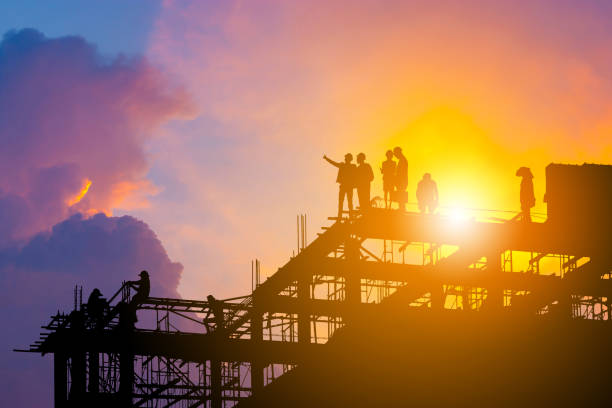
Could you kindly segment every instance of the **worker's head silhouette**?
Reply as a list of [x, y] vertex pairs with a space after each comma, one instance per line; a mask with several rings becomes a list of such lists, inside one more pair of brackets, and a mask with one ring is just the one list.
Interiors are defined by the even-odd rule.
[[400, 158], [398, 157], [402, 156], [402, 149], [398, 146], [393, 149], [393, 153], [396, 157]]
[[526, 178], [534, 178], [534, 177], [529, 167], [521, 167], [517, 170], [516, 175], [516, 176]]
[[351, 163], [353, 159], [353, 157], [351, 153], [347, 153], [346, 155], [345, 153], [344, 159], [345, 157], [345, 162], [347, 163]]
[[211, 303], [215, 301], [216, 300], [213, 295], [208, 295], [207, 298], [208, 302]]
[[359, 153], [357, 156], [357, 163], [361, 164], [362, 163], [364, 162], [366, 157], [364, 153]]
[[431, 180], [431, 174], [429, 173], [425, 173], [423, 176], [423, 180]]
[[393, 157], [393, 152], [390, 150], [389, 149], [386, 153], [386, 156], [388, 160], [391, 160]]
[[101, 297], [102, 295], [99, 289], [98, 288], [94, 288], [91, 294], [91, 296], [97, 297]]
[[144, 270], [140, 272], [139, 275], [141, 277], [147, 277], [148, 279], [149, 275], [148, 272], [145, 270]]

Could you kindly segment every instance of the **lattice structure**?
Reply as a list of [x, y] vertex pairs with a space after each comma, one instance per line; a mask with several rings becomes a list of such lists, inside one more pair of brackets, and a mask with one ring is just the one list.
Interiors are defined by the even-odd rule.
[[26, 351], [55, 354], [55, 403], [57, 407], [106, 405], [150, 407], [231, 407], [261, 392], [263, 388], [313, 356], [324, 351], [328, 340], [342, 327], [363, 316], [375, 316], [384, 304], [392, 304], [397, 298], [415, 310], [456, 309], [471, 313], [499, 313], [501, 319], [509, 313], [554, 316], [565, 319], [610, 320], [611, 279], [612, 263], [608, 242], [565, 233], [558, 224], [467, 220], [455, 227], [445, 216], [416, 214], [375, 208], [349, 219], [337, 220], [268, 279], [257, 283], [250, 295], [216, 302], [152, 297], [137, 305], [138, 324], [126, 324], [130, 310], [121, 305], [130, 304], [129, 288], [122, 286], [102, 323], [92, 321], [85, 306], [79, 304], [71, 314], [56, 314], [45, 328], [47, 332]]

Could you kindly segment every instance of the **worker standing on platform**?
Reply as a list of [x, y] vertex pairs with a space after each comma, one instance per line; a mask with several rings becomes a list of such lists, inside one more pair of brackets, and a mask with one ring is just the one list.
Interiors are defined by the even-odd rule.
[[338, 219], [342, 218], [342, 215], [345, 196], [348, 202], [349, 216], [352, 216], [353, 210], [353, 190], [355, 187], [355, 179], [356, 167], [352, 162], [353, 158], [352, 154], [348, 153], [344, 156], [345, 162], [337, 162], [330, 159], [325, 155], [322, 157], [329, 163], [338, 168], [338, 172], [336, 181], [339, 185]]
[[391, 196], [394, 190], [395, 180], [396, 167], [396, 163], [393, 159], [393, 152], [389, 149], [386, 153], [387, 160], [382, 163], [381, 171], [383, 178], [383, 190], [384, 194], [385, 208], [390, 208]]
[[535, 205], [535, 198], [533, 180], [533, 175], [530, 169], [526, 167], [521, 167], [516, 171], [516, 176], [522, 177], [520, 188], [521, 217], [521, 219], [526, 222], [531, 222], [531, 218], [530, 211]]
[[142, 303], [149, 297], [150, 289], [150, 282], [149, 275], [147, 271], [144, 270], [139, 273], [140, 279], [137, 281], [131, 281], [127, 282], [128, 286], [135, 289], [137, 292], [132, 298], [131, 303], [136, 305]]
[[370, 206], [370, 184], [374, 177], [372, 169], [370, 165], [364, 161], [366, 157], [364, 153], [359, 153], [357, 156], [357, 163], [358, 163], [356, 175], [356, 186], [359, 200], [359, 204], [361, 211], [367, 210]]
[[395, 177], [395, 189], [396, 199], [398, 202], [400, 211], [405, 211], [405, 206], [408, 200], [407, 199], [408, 173], [408, 165], [407, 160], [403, 154], [401, 147], [395, 147], [393, 150], [394, 155], [398, 160]]
[[431, 179], [431, 175], [428, 173], [424, 173], [422, 180], [418, 184], [416, 193], [418, 204], [419, 210], [423, 213], [434, 213], [438, 205], [438, 191], [436, 183]]
[[102, 294], [98, 288], [95, 288], [90, 295], [87, 302], [87, 311], [90, 318], [94, 323], [96, 327], [102, 322], [105, 314], [108, 310], [108, 304], [104, 298], [102, 298]]
[[[209, 323], [215, 323], [215, 327], [214, 330], [219, 330], [225, 328], [225, 317], [224, 308], [223, 302], [217, 299], [212, 295], [208, 295], [207, 298], [209, 308], [206, 316], [204, 319], [204, 323], [207, 329], [207, 333], [213, 331], [212, 327]], [[212, 318], [210, 317], [212, 313]]]

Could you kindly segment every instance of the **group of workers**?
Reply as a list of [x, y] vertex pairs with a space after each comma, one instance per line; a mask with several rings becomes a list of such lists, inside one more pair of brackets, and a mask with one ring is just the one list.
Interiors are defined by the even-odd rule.
[[[118, 310], [128, 310], [127, 316], [128, 324], [132, 324], [137, 321], [136, 314], [136, 310], [138, 306], [146, 301], [150, 293], [150, 280], [148, 272], [143, 270], [139, 275], [140, 279], [136, 281], [129, 281], [125, 282], [124, 286], [135, 290], [135, 293], [128, 302], [119, 302], [118, 306]], [[112, 319], [113, 315], [111, 312], [108, 301], [102, 297], [101, 291], [96, 287], [91, 293], [88, 299], [86, 307], [87, 313], [94, 327], [103, 328], [106, 320]], [[207, 298], [209, 306], [208, 312], [203, 322], [206, 327], [208, 332], [220, 329], [224, 327], [224, 303], [210, 294]]]
[[[338, 218], [341, 218], [344, 210], [344, 200], [347, 200], [349, 216], [354, 213], [353, 200], [353, 190], [356, 188], [359, 202], [359, 209], [363, 211], [371, 207], [370, 194], [370, 184], [374, 178], [371, 166], [365, 162], [366, 155], [360, 152], [357, 156], [357, 165], [352, 163], [353, 157], [351, 153], [346, 153], [344, 162], [337, 162], [324, 155], [323, 159], [339, 169], [336, 181], [339, 185]], [[385, 208], [390, 208], [392, 200], [398, 202], [400, 209], [404, 210], [408, 199], [407, 187], [408, 183], [408, 162], [400, 147], [396, 147], [386, 152], [386, 160], [382, 162], [380, 169], [382, 174]], [[417, 198], [420, 211], [433, 213], [438, 205], [438, 195], [437, 186], [429, 173], [425, 173], [417, 188]]]
[[[364, 153], [358, 153], [357, 158], [357, 165], [352, 163], [353, 155], [348, 152], [344, 157], [344, 162], [337, 162], [324, 155], [323, 159], [339, 169], [336, 180], [339, 185], [338, 218], [342, 218], [345, 197], [347, 202], [349, 217], [354, 214], [353, 197], [353, 190], [357, 190], [360, 211], [366, 210], [371, 207], [370, 194], [370, 184], [374, 178], [371, 166], [365, 162], [366, 157]], [[386, 160], [382, 162], [380, 169], [382, 174], [385, 208], [390, 208], [392, 201], [398, 202], [400, 210], [404, 211], [408, 198], [407, 188], [408, 184], [408, 162], [400, 147], [396, 147], [386, 152]], [[417, 186], [416, 194], [419, 211], [423, 213], [434, 213], [438, 206], [439, 199], [437, 185], [429, 173], [425, 173]], [[517, 171], [516, 176], [522, 177], [520, 192], [521, 211], [520, 218], [524, 221], [531, 222], [531, 211], [535, 204], [535, 199], [533, 183], [533, 175], [528, 167], [522, 167]]]
[[[144, 270], [139, 273], [140, 280], [134, 281], [127, 281], [125, 284], [126, 287], [134, 289], [136, 292], [129, 302], [121, 305], [132, 310], [131, 319], [135, 322], [137, 321], [136, 314], [136, 307], [147, 299], [150, 293], [150, 280], [148, 272]], [[87, 310], [88, 314], [95, 326], [102, 326], [105, 318], [110, 315], [110, 308], [107, 300], [102, 297], [101, 291], [96, 287], [91, 293], [87, 302]]]
[[[360, 152], [357, 156], [357, 165], [352, 163], [353, 158], [352, 154], [346, 153], [344, 162], [336, 162], [324, 155], [323, 158], [331, 164], [338, 168], [337, 182], [339, 186], [338, 218], [342, 217], [345, 196], [348, 203], [349, 217], [354, 212], [353, 205], [353, 190], [357, 189], [360, 211], [370, 207], [370, 184], [374, 178], [371, 166], [365, 162], [366, 155]], [[398, 201], [400, 209], [404, 210], [407, 202], [408, 164], [400, 146], [393, 149], [386, 152], [386, 160], [382, 162], [380, 169], [383, 179], [383, 184], [385, 208], [389, 208], [392, 201]], [[516, 176], [521, 177], [520, 193], [521, 211], [520, 218], [524, 221], [531, 222], [531, 211], [535, 204], [535, 198], [533, 182], [533, 175], [530, 169], [526, 167], [521, 167], [516, 171]], [[418, 183], [416, 193], [419, 209], [423, 213], [433, 213], [438, 205], [438, 193], [437, 186], [429, 173], [424, 173], [422, 180]], [[133, 322], [137, 321], [135, 311], [137, 306], [142, 303], [149, 297], [150, 289], [150, 281], [148, 272], [143, 270], [139, 273], [140, 280], [125, 282], [126, 286], [135, 290], [135, 294], [125, 306], [134, 310]], [[96, 326], [101, 325], [105, 317], [109, 315], [109, 305], [98, 288], [94, 288], [88, 299], [87, 310], [89, 315]], [[211, 308], [204, 321], [208, 329], [210, 323], [215, 323], [218, 329], [223, 326], [223, 304], [211, 295], [207, 297]]]

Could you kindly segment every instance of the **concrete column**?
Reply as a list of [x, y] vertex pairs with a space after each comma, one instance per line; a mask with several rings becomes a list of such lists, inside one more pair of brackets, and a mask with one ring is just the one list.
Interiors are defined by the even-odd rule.
[[348, 238], [345, 242], [345, 256], [350, 269], [351, 267], [354, 273], [349, 273], [345, 279], [345, 285], [346, 301], [352, 305], [359, 305], [361, 302], [361, 280], [358, 273], [354, 269], [351, 263], [357, 264], [360, 259], [360, 252], [359, 248], [360, 246], [359, 242], [353, 238]]
[[222, 372], [221, 361], [214, 359], [216, 360], [210, 360], [211, 374], [211, 408], [222, 408]]
[[67, 359], [65, 354], [61, 352], [56, 352], [54, 355], [54, 404], [55, 408], [65, 408], [67, 405]]
[[[485, 288], [487, 292], [487, 297], [483, 305], [483, 308], [488, 311], [501, 311], [504, 306], [504, 288], [494, 283], [489, 285]], [[487, 255], [487, 273], [492, 277], [491, 282], [498, 282], [497, 276], [501, 275], [502, 272], [503, 252], [499, 251], [493, 251]]]
[[[298, 319], [298, 342], [301, 344], [309, 344], [311, 341], [311, 317], [309, 311], [300, 312]], [[298, 300], [302, 301], [306, 301], [310, 299], [310, 288], [312, 279], [308, 275], [308, 278], [302, 277], [298, 282], [297, 290]]]
[[99, 353], [95, 352], [89, 352], [88, 359], [89, 370], [88, 371], [89, 377], [88, 388], [88, 392], [96, 395], [99, 391]]
[[131, 407], [132, 403], [134, 379], [134, 356], [131, 345], [131, 334], [134, 328], [135, 318], [135, 310], [127, 304], [123, 304], [120, 310], [119, 323], [123, 346], [119, 356], [120, 372], [119, 397], [119, 403], [120, 407]]
[[[264, 362], [258, 359], [254, 359], [251, 363], [251, 386], [253, 394], [254, 395], [258, 394], [264, 387], [264, 369], [265, 367]], [[255, 349], [263, 340], [263, 313], [255, 308], [252, 312], [251, 323], [251, 340]]]

